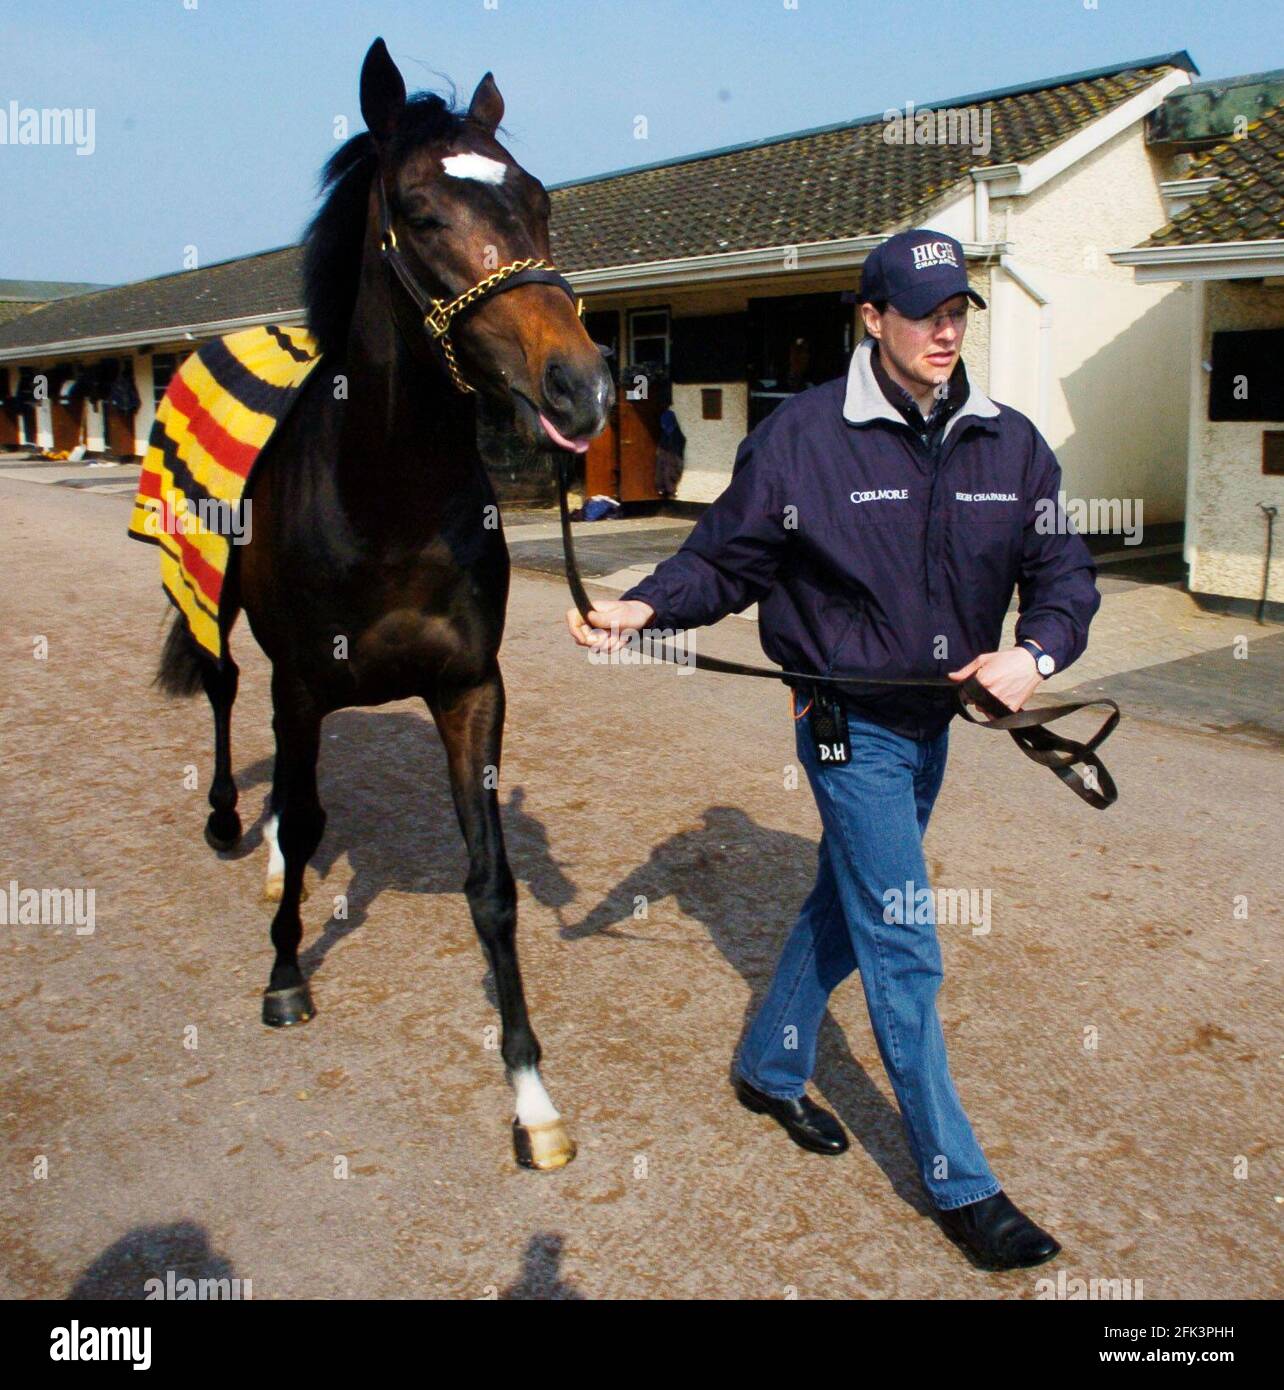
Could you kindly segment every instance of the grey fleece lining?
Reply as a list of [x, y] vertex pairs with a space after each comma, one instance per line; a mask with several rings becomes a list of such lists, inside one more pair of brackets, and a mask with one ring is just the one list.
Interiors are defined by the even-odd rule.
[[[853, 352], [848, 372], [842, 416], [851, 423], [858, 424], [875, 419], [886, 419], [903, 424], [905, 419], [886, 399], [874, 375], [870, 361], [874, 339], [866, 336]], [[956, 423], [965, 416], [991, 418], [999, 415], [999, 408], [992, 400], [973, 385], [969, 378], [969, 394], [962, 405], [947, 422], [942, 439], [946, 438]]]

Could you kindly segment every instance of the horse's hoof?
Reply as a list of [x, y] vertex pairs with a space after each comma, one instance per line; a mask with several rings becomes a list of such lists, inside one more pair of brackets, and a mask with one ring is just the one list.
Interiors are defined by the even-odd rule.
[[[284, 875], [274, 875], [268, 877], [264, 884], [263, 897], [264, 901], [271, 903], [280, 903], [284, 893]], [[305, 882], [302, 886], [300, 892], [300, 903], [307, 901], [309, 897], [309, 891]]]
[[204, 833], [205, 839], [210, 848], [219, 853], [231, 851], [239, 845], [242, 837], [242, 825], [238, 814], [234, 811], [222, 815], [216, 812], [211, 813], [206, 822]]
[[303, 984], [283, 989], [265, 991], [263, 998], [262, 1021], [266, 1026], [279, 1028], [305, 1023], [315, 1015], [315, 1009], [307, 985]]
[[516, 1160], [520, 1166], [545, 1171], [556, 1170], [569, 1164], [577, 1154], [576, 1146], [561, 1118], [542, 1124], [527, 1126], [521, 1124], [515, 1119], [513, 1123], [513, 1138]]

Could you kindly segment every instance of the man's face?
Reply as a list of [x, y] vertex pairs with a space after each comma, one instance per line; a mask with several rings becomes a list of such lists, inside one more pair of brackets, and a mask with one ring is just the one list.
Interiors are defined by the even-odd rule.
[[959, 294], [941, 303], [928, 315], [921, 319], [909, 319], [900, 314], [889, 304], [881, 315], [872, 304], [862, 304], [862, 313], [867, 330], [879, 341], [881, 351], [901, 375], [924, 387], [948, 381], [958, 361], [966, 330], [969, 301], [965, 294]]

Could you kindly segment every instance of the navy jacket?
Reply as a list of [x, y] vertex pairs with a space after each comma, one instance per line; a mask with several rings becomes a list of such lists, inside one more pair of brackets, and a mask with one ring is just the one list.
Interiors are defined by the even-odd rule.
[[[654, 628], [689, 628], [705, 625], [759, 602], [759, 637], [766, 655], [783, 668], [810, 673], [903, 677], [943, 675], [1000, 646], [1002, 623], [1015, 587], [1020, 596], [1016, 638], [1036, 640], [1063, 670], [1082, 654], [1099, 600], [1092, 557], [1058, 503], [1062, 475], [1052, 451], [1028, 418], [969, 387], [965, 402], [950, 417], [935, 464], [904, 417], [885, 398], [870, 367], [871, 338], [854, 350], [847, 375], [801, 392], [782, 404], [740, 443], [728, 488], [706, 510], [679, 551], [621, 597], [644, 600], [655, 609]], [[843, 693], [857, 712], [911, 738], [933, 737], [946, 727], [959, 706], [951, 690], [873, 692], [868, 687]]]

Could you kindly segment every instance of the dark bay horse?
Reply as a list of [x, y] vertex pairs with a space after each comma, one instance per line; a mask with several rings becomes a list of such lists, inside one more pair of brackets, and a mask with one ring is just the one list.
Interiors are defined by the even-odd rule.
[[[360, 101], [368, 130], [347, 142], [325, 167], [326, 198], [306, 234], [305, 270], [308, 325], [324, 354], [252, 474], [252, 539], [236, 549], [221, 610], [224, 641], [240, 607], [270, 662], [276, 755], [266, 834], [271, 852], [267, 895], [278, 902], [270, 933], [276, 956], [264, 997], [263, 1022], [276, 1027], [306, 1022], [315, 1010], [298, 961], [304, 872], [326, 825], [316, 778], [321, 721], [330, 711], [415, 697], [424, 699], [444, 742], [454, 802], [470, 860], [464, 892], [493, 971], [502, 1019], [502, 1054], [515, 1091], [514, 1143], [520, 1163], [558, 1168], [575, 1156], [573, 1144], [539, 1077], [540, 1047], [528, 1019], [515, 944], [516, 892], [504, 846], [497, 792], [505, 698], [498, 660], [509, 582], [509, 560], [493, 491], [477, 447], [477, 400], [504, 412], [521, 439], [540, 450], [582, 449], [605, 426], [615, 390], [600, 351], [586, 334], [568, 285], [548, 268], [496, 277], [505, 267], [549, 259], [547, 192], [494, 138], [505, 106], [489, 72], [462, 113], [433, 93], [407, 99], [405, 85], [382, 40], [374, 41], [361, 70]], [[230, 758], [230, 718], [238, 672], [229, 655], [219, 665], [196, 645], [179, 617], [168, 635], [158, 680], [173, 695], [205, 690], [214, 712], [215, 765], [206, 835], [214, 849], [231, 849], [242, 836]], [[447, 303], [489, 279], [490, 287], [435, 336], [423, 313], [429, 301]]]

